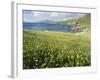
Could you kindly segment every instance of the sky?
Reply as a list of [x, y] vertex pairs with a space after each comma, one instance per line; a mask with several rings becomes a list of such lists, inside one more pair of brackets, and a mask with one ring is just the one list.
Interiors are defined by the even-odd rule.
[[23, 13], [23, 21], [26, 22], [39, 22], [47, 20], [50, 21], [61, 21], [69, 19], [77, 19], [85, 15], [87, 14], [85, 13], [73, 13], [69, 12], [71, 13], [67, 12], [51, 12], [47, 11], [49, 12], [45, 11], [34, 11], [28, 10], [24, 10]]

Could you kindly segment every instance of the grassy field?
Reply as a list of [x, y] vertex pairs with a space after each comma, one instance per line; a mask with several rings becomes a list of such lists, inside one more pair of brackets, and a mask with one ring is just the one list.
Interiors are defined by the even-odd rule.
[[51, 32], [47, 31], [49, 32], [39, 31], [35, 31], [29, 30], [31, 31], [23, 31], [24, 34], [23, 39], [23, 67], [24, 69], [28, 69], [45, 68], [50, 68], [65, 67], [69, 67], [86, 66], [90, 66], [91, 64], [91, 57], [90, 50], [91, 52], [90, 47], [91, 47], [90, 42], [91, 44], [90, 40], [90, 36], [87, 31], [87, 33], [85, 33], [76, 35], [78, 34], [76, 34], [65, 32]]

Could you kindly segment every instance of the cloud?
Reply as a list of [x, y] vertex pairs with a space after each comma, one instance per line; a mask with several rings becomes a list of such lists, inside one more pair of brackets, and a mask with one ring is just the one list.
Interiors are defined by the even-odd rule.
[[32, 22], [33, 20], [32, 16], [33, 18], [33, 16], [32, 12], [27, 10], [28, 11], [24, 10], [26, 11], [23, 11], [23, 18], [24, 22]]
[[36, 12], [32, 11], [34, 17], [39, 17], [40, 16], [41, 12]]
[[56, 12], [51, 12], [50, 17], [58, 17], [60, 15]]
[[23, 16], [24, 14], [24, 22], [37, 22], [46, 20], [59, 21], [67, 19], [76, 19], [86, 14], [83, 13], [73, 13], [69, 12], [71, 13], [67, 12], [69, 13], [65, 12], [67, 13], [63, 12], [53, 12], [39, 11], [24, 11]]

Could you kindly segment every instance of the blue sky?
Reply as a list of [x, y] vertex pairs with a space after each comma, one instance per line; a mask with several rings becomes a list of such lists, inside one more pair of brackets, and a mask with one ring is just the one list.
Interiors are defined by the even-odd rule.
[[54, 21], [60, 21], [70, 19], [77, 19], [87, 14], [85, 13], [71, 13], [65, 12], [67, 13], [61, 12], [52, 12], [40, 11], [36, 11], [24, 10], [23, 13], [23, 18], [24, 22], [38, 22], [47, 20]]

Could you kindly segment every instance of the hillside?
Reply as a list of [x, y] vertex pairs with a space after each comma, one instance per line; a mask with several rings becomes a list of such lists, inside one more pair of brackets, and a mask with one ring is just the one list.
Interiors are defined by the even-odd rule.
[[72, 19], [63, 21], [62, 23], [66, 24], [70, 24], [74, 25], [76, 21], [77, 22], [79, 23], [81, 27], [86, 27], [84, 28], [90, 27], [91, 23], [91, 15], [89, 14], [86, 15], [78, 19]]
[[85, 26], [86, 27], [90, 27], [91, 23], [91, 17], [90, 16], [92, 15], [89, 14], [87, 15], [86, 15], [82, 17], [79, 19], [78, 20], [79, 24]]

